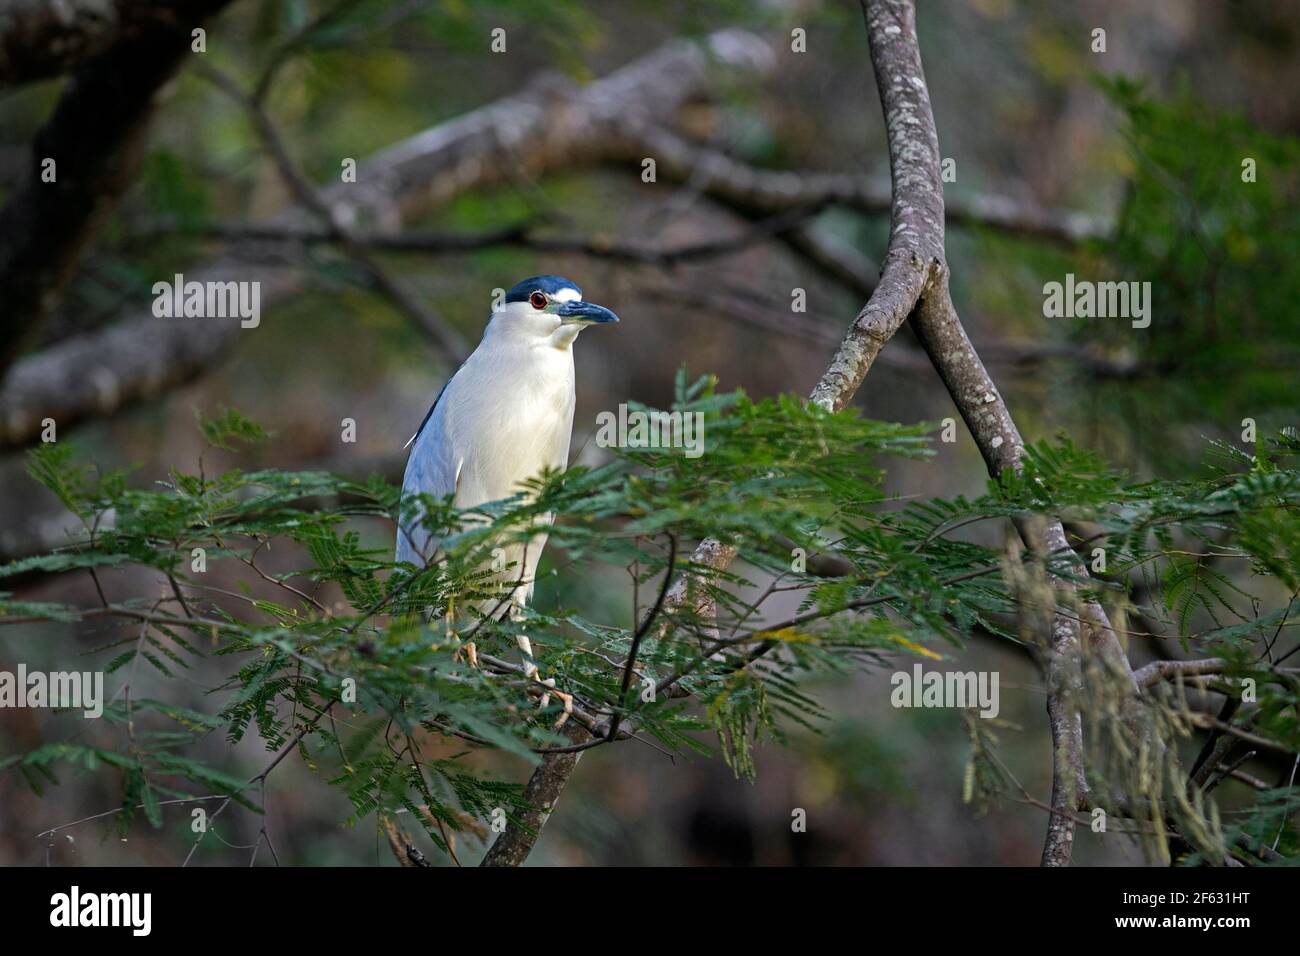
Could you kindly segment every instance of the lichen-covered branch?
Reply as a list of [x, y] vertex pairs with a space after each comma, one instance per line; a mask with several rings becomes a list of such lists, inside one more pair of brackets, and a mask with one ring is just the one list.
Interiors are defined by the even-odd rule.
[[[1024, 451], [1024, 442], [999, 391], [968, 338], [951, 301], [945, 265], [913, 317], [913, 327], [971, 433], [992, 477], [1019, 468]], [[1042, 862], [1047, 865], [1064, 865], [1069, 863], [1074, 827], [1073, 815], [1086, 791], [1082, 762], [1082, 722], [1076, 704], [1084, 648], [1075, 611], [1061, 609], [1052, 627], [1047, 658], [1049, 723], [1052, 732], [1054, 761], [1052, 813]], [[1090, 637], [1089, 646], [1137, 690], [1128, 661], [1104, 609], [1095, 602], [1074, 602], [1069, 593], [1062, 594], [1063, 604], [1079, 604]], [[1016, 526], [1027, 547], [1042, 553], [1073, 555], [1059, 519], [1040, 523], [1020, 522]], [[1086, 567], [1076, 559], [1075, 575], [1087, 579]], [[1060, 585], [1064, 592], [1074, 592], [1072, 584]]]
[[812, 401], [834, 411], [843, 408], [856, 391], [876, 356], [912, 311], [943, 258], [945, 230], [939, 147], [915, 34], [914, 11], [910, 3], [871, 3], [863, 3], [873, 67], [888, 135], [892, 189], [890, 237], [878, 285], [845, 336], [843, 343], [811, 394]]
[[1134, 672], [1134, 680], [1139, 688], [1146, 690], [1166, 680], [1174, 680], [1185, 677], [1207, 677], [1221, 675], [1227, 666], [1226, 662], [1220, 658], [1207, 658], [1196, 660], [1157, 660], [1149, 663]]
[[[938, 186], [938, 153], [931, 120], [929, 134], [935, 179], [903, 167], [915, 160], [916, 126], [899, 112], [930, 108], [923, 84], [918, 95], [916, 90], [881, 86], [881, 96], [891, 140], [891, 163], [895, 165], [895, 188], [904, 194], [896, 198], [891, 213], [891, 239], [880, 283], [840, 346], [809, 400], [837, 410], [849, 402], [887, 338], [906, 320], [928, 278], [931, 263], [942, 259], [942, 197], [934, 195]], [[558, 756], [545, 758], [530, 779], [525, 793], [544, 801], [536, 805], [547, 809], [529, 824], [539, 831], [577, 765]], [[507, 849], [498, 854], [495, 843], [484, 861], [485, 865], [521, 865], [537, 836], [511, 825], [496, 842], [507, 841]], [[895, 44], [882, 23], [871, 36], [873, 61], [878, 71], [889, 69], [893, 57], [901, 56], [920, 68], [913, 29], [910, 53], [906, 44]], [[670, 588], [662, 610], [666, 615], [690, 602], [694, 613], [708, 615], [708, 594], [697, 582], [684, 576]], [[723, 571], [735, 560], [738, 551], [732, 544], [706, 538], [691, 555], [691, 564]], [[916, 242], [921, 223], [938, 224], [937, 242], [929, 233]], [[894, 139], [901, 135], [903, 140], [895, 148]]]

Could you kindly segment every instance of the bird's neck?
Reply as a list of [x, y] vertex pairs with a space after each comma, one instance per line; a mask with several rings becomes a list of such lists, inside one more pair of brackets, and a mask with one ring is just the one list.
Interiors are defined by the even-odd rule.
[[569, 350], [584, 326], [576, 324], [556, 324], [551, 328], [540, 327], [535, 321], [521, 321], [516, 317], [503, 312], [494, 315], [485, 332], [484, 342], [493, 341], [514, 346], [534, 347], [539, 346], [550, 347], [563, 351]]
[[551, 333], [547, 340], [548, 345], [561, 350], [569, 350], [582, 328], [578, 325], [561, 325]]

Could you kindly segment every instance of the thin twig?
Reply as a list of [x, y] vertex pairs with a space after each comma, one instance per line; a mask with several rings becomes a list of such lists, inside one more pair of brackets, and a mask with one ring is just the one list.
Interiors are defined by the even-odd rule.
[[631, 682], [639, 648], [642, 640], [656, 621], [663, 607], [666, 596], [671, 586], [677, 557], [677, 537], [669, 532], [670, 548], [666, 571], [656, 601], [633, 635], [621, 682], [619, 698], [619, 707], [613, 715], [607, 735], [607, 739], [616, 739]]

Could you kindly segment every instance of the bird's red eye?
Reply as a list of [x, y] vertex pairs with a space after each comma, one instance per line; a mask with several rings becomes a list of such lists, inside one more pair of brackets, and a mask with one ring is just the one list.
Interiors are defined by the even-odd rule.
[[530, 303], [534, 309], [541, 310], [545, 308], [548, 302], [547, 297], [541, 291], [534, 291], [530, 297]]

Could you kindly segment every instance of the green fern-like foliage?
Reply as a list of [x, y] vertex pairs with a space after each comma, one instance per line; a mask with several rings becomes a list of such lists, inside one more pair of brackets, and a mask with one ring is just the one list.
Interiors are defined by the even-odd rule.
[[[472, 755], [495, 750], [532, 762], [573, 742], [556, 728], [562, 704], [526, 675], [511, 650], [519, 632], [532, 639], [542, 672], [573, 699], [589, 745], [601, 747], [616, 715], [622, 733], [674, 753], [720, 752], [737, 774], [752, 775], [754, 745], [797, 728], [818, 732], [827, 714], [807, 690], [807, 677], [942, 658], [977, 634], [1043, 654], [1045, 616], [1069, 602], [1101, 601], [1131, 642], [1146, 634], [1141, 615], [1170, 621], [1189, 652], [1224, 659], [1217, 683], [1254, 681], [1253, 728], [1283, 751], [1300, 748], [1296, 676], [1267, 645], [1290, 620], [1300, 568], [1300, 477], [1293, 438], [1230, 454], [1207, 479], [1136, 483], [1065, 440], [1028, 448], [1022, 472], [992, 483], [979, 498], [894, 501], [882, 488], [890, 460], [929, 456], [925, 429], [830, 413], [788, 396], [755, 401], [682, 376], [673, 411], [703, 415], [706, 452], [694, 459], [673, 448], [628, 450], [602, 466], [539, 476], [511, 499], [461, 511], [445, 500], [402, 501], [390, 484], [315, 472], [174, 470], [162, 484], [139, 489], [123, 474], [99, 475], [61, 444], [32, 451], [29, 472], [81, 520], [85, 532], [62, 549], [0, 567], [0, 581], [23, 573], [88, 574], [134, 566], [154, 570], [167, 582], [161, 596], [105, 592], [101, 606], [22, 602], [0, 594], [0, 625], [69, 629], [94, 618], [121, 621], [128, 628], [97, 651], [104, 672], [123, 676], [143, 666], [176, 683], [201, 659], [225, 668], [203, 711], [126, 695], [113, 700], [93, 737], [7, 755], [0, 766], [40, 788], [58, 781], [61, 767], [120, 776], [124, 828], [138, 812], [159, 827], [165, 801], [218, 793], [257, 810], [261, 778], [237, 775], [200, 743], [220, 735], [233, 744], [255, 735], [275, 754], [290, 748], [353, 806], [349, 823], [406, 811], [443, 850], [450, 834], [500, 813], [517, 821], [523, 795]], [[1178, 683], [1144, 696], [1138, 725], [1106, 674], [1084, 666], [1077, 704], [1088, 720], [1094, 798], [1115, 807], [1149, 807], [1141, 837], [1154, 854], [1188, 859], [1238, 853], [1284, 823], [1297, 801], [1291, 790], [1265, 792], [1225, 822], [1211, 798], [1186, 794], [1186, 745], [1198, 723]], [[487, 567], [503, 541], [527, 541], [542, 515], [555, 515], [537, 602], [521, 618], [468, 612], [508, 598]], [[1045, 554], [974, 543], [969, 530], [1050, 516], [1066, 521], [1079, 553]], [[979, 808], [1015, 792], [997, 754], [998, 735], [975, 719], [964, 790]], [[554, 599], [553, 581], [610, 585], [617, 575], [635, 595], [607, 615]], [[396, 521], [420, 520], [443, 541], [427, 568], [393, 562], [390, 543]], [[264, 437], [261, 428], [226, 409], [199, 426], [210, 445], [227, 450]], [[696, 544], [707, 537], [739, 548], [738, 562], [722, 573], [689, 560]], [[765, 606], [777, 589], [799, 594], [798, 609], [781, 617]], [[295, 555], [292, 570], [264, 570], [266, 549]], [[1098, 546], [1105, 552], [1106, 573], [1080, 574]], [[689, 597], [662, 601], [669, 571]], [[216, 567], [236, 588], [210, 585]], [[480, 666], [465, 659], [472, 639]], [[1295, 847], [1288, 830], [1277, 853]]]

